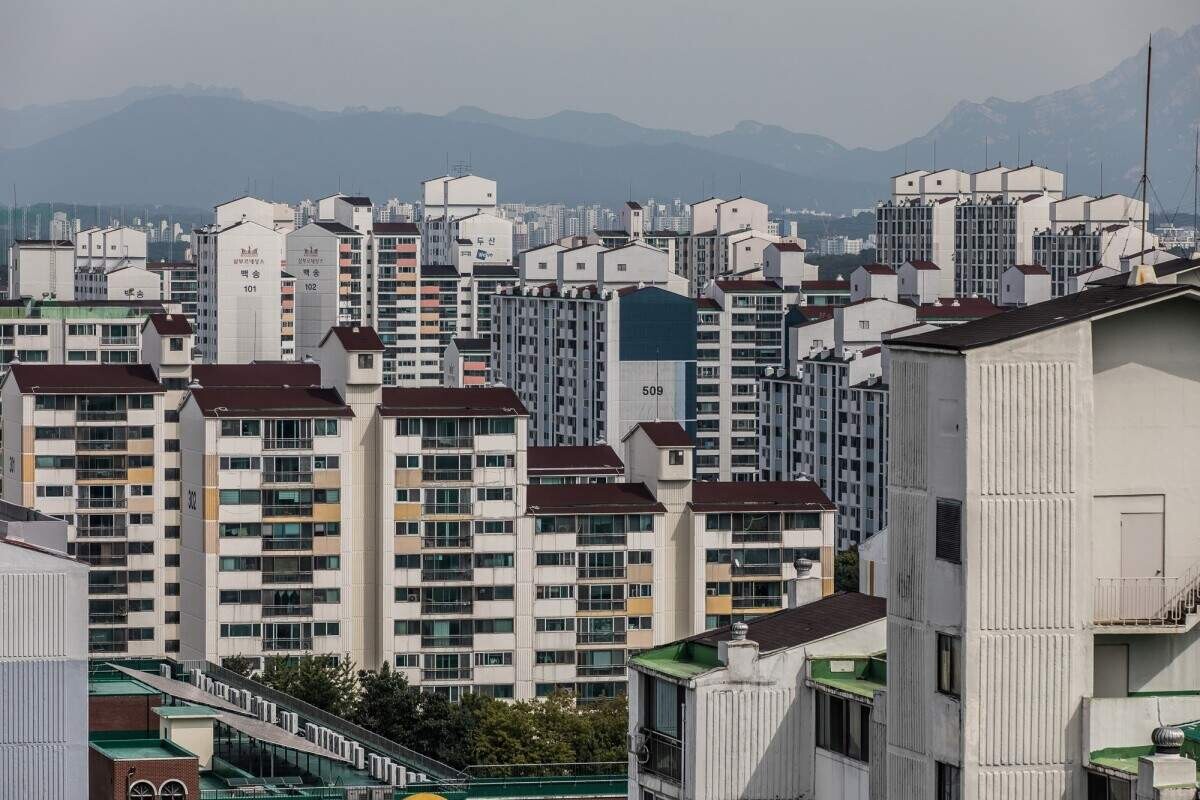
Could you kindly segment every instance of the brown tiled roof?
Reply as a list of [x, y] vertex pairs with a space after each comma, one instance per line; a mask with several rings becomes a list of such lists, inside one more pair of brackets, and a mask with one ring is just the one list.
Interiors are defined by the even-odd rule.
[[976, 319], [998, 314], [1003, 310], [985, 298], [958, 297], [956, 298], [940, 298], [934, 303], [923, 304], [916, 306], [916, 314], [918, 319], [934, 319], [955, 318]]
[[527, 504], [526, 513], [535, 515], [564, 514], [649, 513], [665, 513], [666, 509], [643, 483], [602, 483], [559, 485], [530, 484], [526, 492]]
[[527, 452], [528, 473], [532, 475], [557, 475], [590, 474], [618, 475], [624, 472], [624, 464], [610, 445], [592, 445], [590, 446], [529, 446]]
[[41, 394], [92, 393], [100, 394], [155, 393], [164, 392], [165, 388], [157, 379], [152, 368], [144, 364], [69, 365], [57, 364], [11, 364], [9, 368], [11, 376], [22, 393]]
[[193, 328], [186, 316], [179, 314], [150, 314], [147, 319], [147, 324], [152, 324], [158, 334], [165, 336], [181, 336], [193, 334]]
[[410, 222], [390, 222], [386, 223], [373, 223], [373, 233], [377, 235], [389, 235], [420, 236], [419, 227], [414, 223]]
[[698, 481], [693, 483], [692, 500], [689, 505], [695, 511], [702, 513], [748, 511], [800, 511], [833, 510], [835, 506], [816, 483], [808, 481]]
[[721, 308], [720, 304], [713, 298], [702, 297], [696, 299], [696, 305], [698, 309], [720, 310]]
[[528, 416], [528, 412], [513, 390], [505, 387], [455, 387], [401, 388], [383, 388], [380, 412], [383, 416], [406, 417], [458, 417], [497, 416]]
[[482, 263], [475, 264], [472, 270], [472, 274], [477, 277], [494, 278], [510, 278], [515, 280], [518, 276], [516, 268], [509, 264], [499, 263]]
[[639, 422], [622, 437], [622, 441], [629, 439], [637, 428], [643, 430], [651, 441], [658, 447], [690, 447], [695, 446], [690, 436], [678, 422], [668, 421], [666, 422]]
[[320, 382], [320, 368], [318, 364], [306, 362], [254, 362], [247, 364], [197, 364], [192, 366], [192, 379], [205, 388], [277, 387], [284, 386], [318, 386]]
[[778, 251], [800, 252], [805, 252], [804, 248], [797, 242], [778, 242], [772, 244]]
[[1044, 266], [1034, 264], [1030, 265], [1018, 265], [1020, 264], [1010, 267], [1026, 275], [1048, 275], [1049, 273]]
[[801, 282], [801, 290], [838, 290], [849, 291], [849, 283], [844, 280], [810, 280]]
[[[886, 618], [886, 601], [882, 598], [854, 592], [845, 592], [832, 595], [810, 603], [759, 617], [748, 622], [747, 639], [758, 642], [760, 653], [803, 645]], [[715, 647], [721, 642], [732, 639], [731, 626], [725, 626], [692, 637], [687, 640]]]
[[915, 269], [920, 270], [940, 271], [940, 269], [934, 262], [926, 260], [910, 260], [908, 263], [912, 265]]
[[473, 353], [482, 352], [490, 352], [491, 342], [490, 338], [473, 338], [459, 337], [452, 340], [459, 352], [469, 352]]
[[895, 271], [887, 265], [876, 263], [862, 265], [861, 268], [870, 274], [877, 275], [896, 275]]
[[347, 352], [382, 352], [385, 348], [374, 328], [369, 326], [340, 326], [331, 328], [321, 341], [320, 346], [332, 335], [336, 337]]
[[191, 397], [206, 417], [228, 417], [247, 416], [352, 417], [353, 413], [335, 390], [309, 386], [305, 387], [260, 387], [196, 388], [191, 391]]

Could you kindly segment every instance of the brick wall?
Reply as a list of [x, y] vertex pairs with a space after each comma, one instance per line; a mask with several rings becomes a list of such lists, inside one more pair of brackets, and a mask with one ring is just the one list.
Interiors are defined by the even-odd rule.
[[114, 761], [93, 748], [89, 752], [89, 800], [125, 800], [127, 775], [130, 767], [136, 769], [130, 783], [146, 781], [154, 785], [156, 793], [167, 780], [178, 780], [187, 788], [187, 798], [199, 798], [198, 760], [194, 757], [167, 758], [143, 760], [134, 759]]
[[93, 732], [120, 731], [125, 732], [152, 731], [156, 739], [159, 726], [159, 719], [152, 709], [162, 704], [160, 695], [128, 695], [126, 696], [93, 696], [89, 698], [89, 730]]

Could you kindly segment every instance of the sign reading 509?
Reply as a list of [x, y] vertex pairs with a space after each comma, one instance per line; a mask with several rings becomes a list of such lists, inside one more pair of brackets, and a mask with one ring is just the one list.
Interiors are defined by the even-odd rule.
[[660, 385], [643, 385], [641, 392], [643, 396], [662, 396], [664, 393], [664, 388]]

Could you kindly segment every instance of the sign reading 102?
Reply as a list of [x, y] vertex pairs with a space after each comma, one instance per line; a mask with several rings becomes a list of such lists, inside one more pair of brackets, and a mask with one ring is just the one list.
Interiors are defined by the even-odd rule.
[[664, 393], [664, 388], [660, 385], [656, 386], [646, 385], [642, 385], [642, 396], [662, 396]]

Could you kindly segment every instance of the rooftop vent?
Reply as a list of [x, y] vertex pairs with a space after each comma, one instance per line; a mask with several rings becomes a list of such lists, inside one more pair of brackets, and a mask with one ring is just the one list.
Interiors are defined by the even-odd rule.
[[731, 637], [733, 641], [743, 641], [746, 639], [748, 631], [748, 625], [744, 622], [735, 622], [731, 627]]

